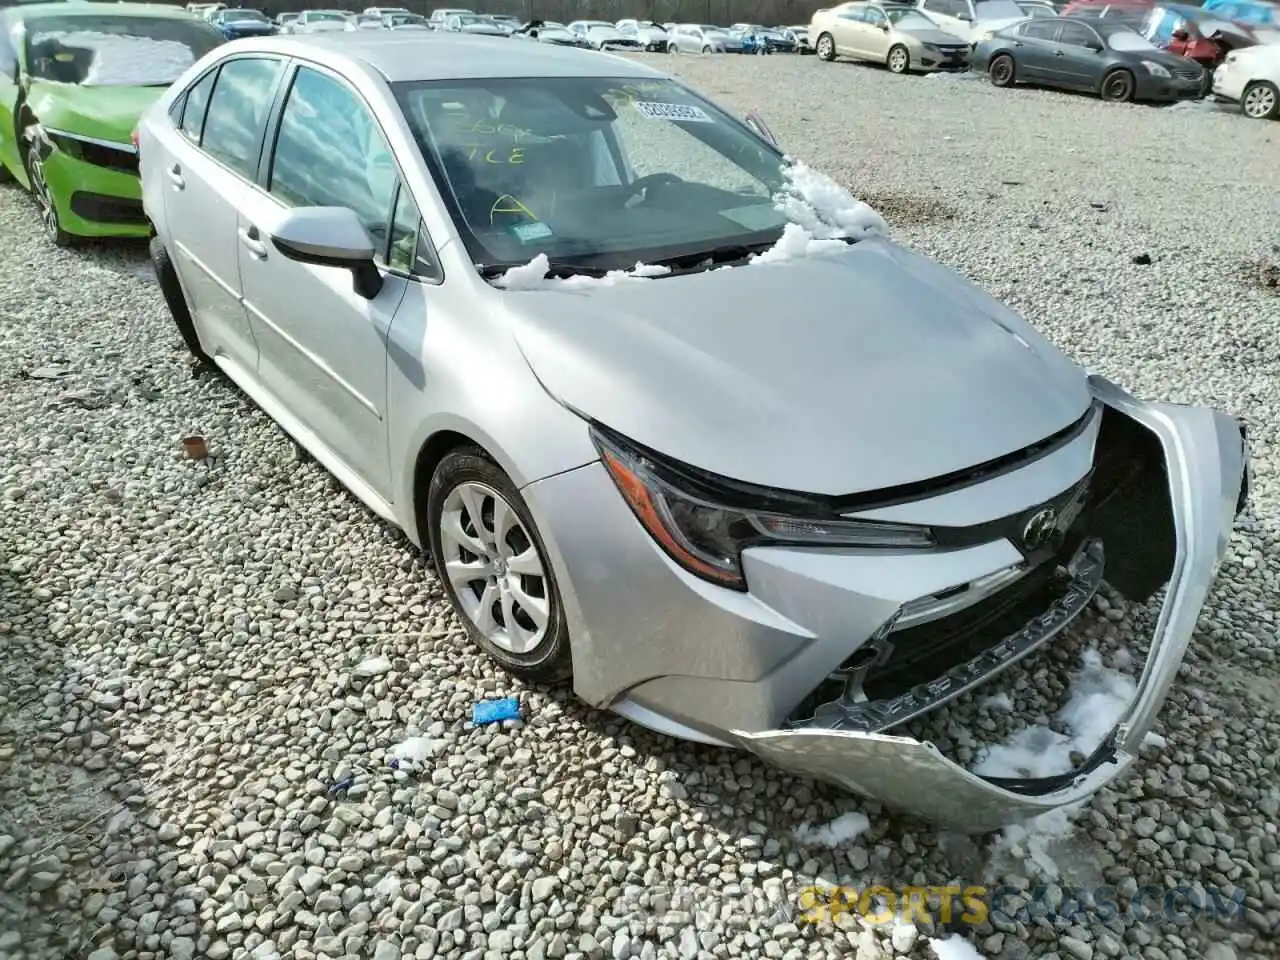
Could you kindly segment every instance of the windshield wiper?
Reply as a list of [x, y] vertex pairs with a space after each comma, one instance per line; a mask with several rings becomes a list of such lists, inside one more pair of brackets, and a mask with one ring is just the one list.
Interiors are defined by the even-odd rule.
[[[765, 252], [776, 244], [776, 239], [749, 244], [729, 244], [666, 258], [648, 261], [651, 264], [670, 267], [673, 272], [696, 272], [718, 266], [733, 265], [745, 262], [752, 256]], [[856, 242], [853, 238], [841, 237], [848, 245]]]
[[[610, 272], [610, 268], [584, 265], [561, 260], [551, 259], [547, 276], [560, 278], [579, 276], [602, 278]], [[478, 264], [477, 268], [483, 278], [487, 280], [495, 279], [504, 275], [510, 270], [526, 266], [528, 262], [497, 262], [485, 264]]]

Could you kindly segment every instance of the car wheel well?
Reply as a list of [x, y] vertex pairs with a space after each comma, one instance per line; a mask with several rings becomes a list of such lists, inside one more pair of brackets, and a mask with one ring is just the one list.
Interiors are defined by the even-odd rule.
[[444, 430], [431, 435], [420, 448], [415, 462], [413, 482], [413, 500], [416, 531], [424, 552], [429, 552], [430, 541], [427, 526], [426, 501], [432, 478], [438, 465], [450, 452], [465, 446], [473, 446], [483, 450], [482, 446], [466, 435], [456, 431]]

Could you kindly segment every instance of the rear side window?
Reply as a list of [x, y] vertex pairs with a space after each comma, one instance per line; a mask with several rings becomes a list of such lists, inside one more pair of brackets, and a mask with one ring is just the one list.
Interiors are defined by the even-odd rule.
[[1022, 25], [1020, 32], [1023, 37], [1045, 41], [1052, 41], [1057, 34], [1060, 25], [1058, 21], [1042, 21], [1030, 21]]
[[229, 61], [222, 66], [207, 107], [201, 144], [204, 151], [236, 172], [250, 179], [255, 177], [267, 118], [284, 65], [282, 61], [262, 58], [243, 58]]
[[199, 144], [210, 100], [218, 70], [212, 70], [187, 91], [181, 118], [180, 129], [194, 142]]

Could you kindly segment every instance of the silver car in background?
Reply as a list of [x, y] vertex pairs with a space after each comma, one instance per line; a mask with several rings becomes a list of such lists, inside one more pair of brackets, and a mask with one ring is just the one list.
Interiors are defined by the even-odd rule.
[[[583, 700], [670, 735], [733, 747], [972, 832], [1084, 800], [1129, 769], [1169, 690], [1247, 493], [1247, 446], [1241, 422], [1215, 410], [1140, 400], [1070, 362], [1021, 317], [956, 274], [891, 241], [881, 218], [823, 175], [784, 158], [761, 121], [742, 122], [665, 74], [619, 56], [483, 37], [375, 33], [233, 41], [208, 54], [158, 99], [138, 129], [140, 168], [159, 284], [190, 351], [222, 371], [376, 514], [429, 553], [444, 589], [476, 645], [528, 683], [570, 681]], [[1062, 776], [1012, 780], [981, 777], [901, 728], [1054, 641], [1088, 609], [1104, 578], [1135, 602], [1163, 595], [1147, 663], [1128, 711], [1090, 757]]]
[[969, 45], [943, 29], [919, 10], [904, 3], [852, 2], [814, 13], [810, 28], [818, 57], [827, 62], [843, 57], [883, 64], [893, 73], [930, 72], [941, 70], [960, 71], [967, 69]]
[[655, 22], [630, 19], [619, 20], [615, 27], [624, 36], [637, 38], [647, 52], [666, 52], [669, 36], [667, 30], [661, 25]]
[[669, 32], [668, 53], [700, 53], [707, 54], [716, 53], [741, 52], [742, 46], [741, 39], [732, 35], [725, 28], [712, 25], [688, 24], [677, 24]]

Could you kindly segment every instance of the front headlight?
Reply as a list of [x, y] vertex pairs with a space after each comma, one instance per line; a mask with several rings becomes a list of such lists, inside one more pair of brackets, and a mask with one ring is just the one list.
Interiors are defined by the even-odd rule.
[[1171, 74], [1164, 66], [1158, 63], [1144, 60], [1141, 64], [1147, 72], [1153, 76], [1163, 78], [1170, 78]]
[[978, 42], [985, 42], [991, 40], [994, 36], [996, 32], [989, 30], [982, 33], [978, 38]]
[[815, 516], [785, 512], [785, 500], [800, 500], [795, 494], [761, 492], [756, 500], [776, 500], [777, 507], [758, 509], [745, 503], [732, 506], [721, 501], [738, 498], [736, 494], [720, 494], [709, 481], [693, 476], [603, 428], [593, 427], [591, 433], [604, 465], [637, 519], [672, 559], [689, 572], [720, 586], [746, 591], [740, 553], [750, 546], [775, 545], [880, 548], [923, 548], [935, 545], [933, 533], [926, 527]]

